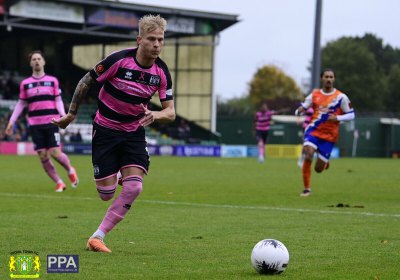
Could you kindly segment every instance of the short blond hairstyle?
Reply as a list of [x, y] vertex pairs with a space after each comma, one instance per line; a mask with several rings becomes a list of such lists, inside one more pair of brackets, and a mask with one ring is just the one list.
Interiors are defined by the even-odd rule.
[[139, 36], [149, 33], [159, 28], [160, 29], [164, 32], [166, 31], [167, 23], [167, 22], [164, 18], [159, 15], [153, 15], [149, 14], [142, 17], [139, 21]]

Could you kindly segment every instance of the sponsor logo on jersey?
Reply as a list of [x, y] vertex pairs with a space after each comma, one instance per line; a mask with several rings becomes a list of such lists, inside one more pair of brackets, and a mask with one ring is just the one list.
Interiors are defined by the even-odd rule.
[[133, 75], [131, 71], [127, 71], [125, 74], [125, 77], [123, 78], [130, 80], [132, 80], [132, 77]]

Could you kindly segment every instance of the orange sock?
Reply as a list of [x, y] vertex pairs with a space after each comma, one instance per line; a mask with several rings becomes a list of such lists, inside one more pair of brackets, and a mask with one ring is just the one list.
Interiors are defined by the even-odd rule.
[[305, 189], [309, 189], [310, 188], [311, 170], [312, 161], [304, 160], [303, 166], [302, 168], [302, 172], [304, 187]]

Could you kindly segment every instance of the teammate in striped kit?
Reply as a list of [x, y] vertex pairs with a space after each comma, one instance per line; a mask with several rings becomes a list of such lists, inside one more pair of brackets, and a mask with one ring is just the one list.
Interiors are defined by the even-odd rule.
[[[88, 73], [81, 80], [78, 84], [72, 99], [68, 114], [60, 119], [54, 119], [52, 122], [64, 128], [75, 119], [80, 104], [90, 88], [98, 84], [102, 85], [98, 99], [98, 109], [95, 116], [93, 128], [92, 152], [92, 160], [97, 191], [101, 199], [105, 201], [112, 199], [115, 193], [118, 182], [117, 174], [120, 170], [122, 177], [122, 190], [118, 197], [113, 201], [99, 227], [87, 241], [87, 250], [110, 253], [111, 251], [103, 242], [105, 235], [113, 229], [123, 219], [142, 190], [142, 181], [149, 168], [149, 157], [146, 145], [144, 127], [154, 122], [172, 122], [175, 118], [175, 111], [172, 93], [172, 81], [167, 65], [158, 57], [164, 44], [164, 35], [166, 28], [166, 20], [159, 16], [147, 15], [139, 20], [139, 34], [137, 38], [138, 47], [115, 52], [100, 62]], [[158, 91], [162, 109], [161, 111], [152, 111], [147, 108], [150, 99]]]
[[270, 125], [272, 118], [273, 115], [277, 113], [275, 112], [277, 111], [269, 110], [267, 103], [262, 103], [260, 111], [256, 112], [254, 122], [256, 137], [258, 148], [258, 160], [261, 164], [262, 163], [264, 162], [265, 150], [265, 146], [267, 142], [269, 130], [270, 130]]
[[318, 155], [314, 170], [319, 173], [329, 167], [329, 158], [334, 145], [337, 141], [339, 136], [339, 125], [341, 121], [349, 121], [355, 119], [355, 115], [350, 101], [346, 94], [334, 88], [335, 74], [332, 69], [326, 69], [320, 74], [322, 87], [321, 89], [317, 89], [307, 96], [305, 100], [295, 112], [296, 115], [304, 114], [308, 108], [312, 107], [314, 111], [310, 122], [305, 130], [303, 147], [305, 156], [302, 168], [302, 173], [304, 189], [300, 196], [309, 196], [311, 193], [311, 167], [314, 154], [316, 151]]
[[60, 150], [60, 139], [59, 128], [50, 122], [52, 119], [60, 116], [64, 116], [65, 112], [59, 89], [59, 83], [56, 77], [48, 75], [44, 72], [45, 60], [41, 51], [37, 50], [29, 54], [29, 62], [32, 69], [32, 76], [23, 80], [20, 85], [20, 92], [19, 99], [7, 126], [6, 131], [6, 135], [12, 135], [14, 124], [27, 105], [28, 109], [28, 122], [35, 150], [39, 157], [42, 165], [45, 171], [48, 175], [56, 184], [55, 192], [63, 192], [67, 187], [58, 174], [50, 158], [50, 156], [55, 160], [67, 171], [72, 187], [76, 188], [79, 181], [75, 168], [71, 166], [70, 161], [67, 155]]

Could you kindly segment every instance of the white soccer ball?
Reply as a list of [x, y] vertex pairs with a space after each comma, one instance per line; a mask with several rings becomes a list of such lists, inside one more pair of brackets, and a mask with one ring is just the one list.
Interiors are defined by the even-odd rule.
[[289, 261], [289, 253], [287, 249], [283, 243], [277, 240], [273, 239], [265, 239], [258, 242], [254, 247], [252, 251], [251, 257], [251, 261], [252, 265], [257, 272], [261, 274], [279, 274], [285, 271]]

